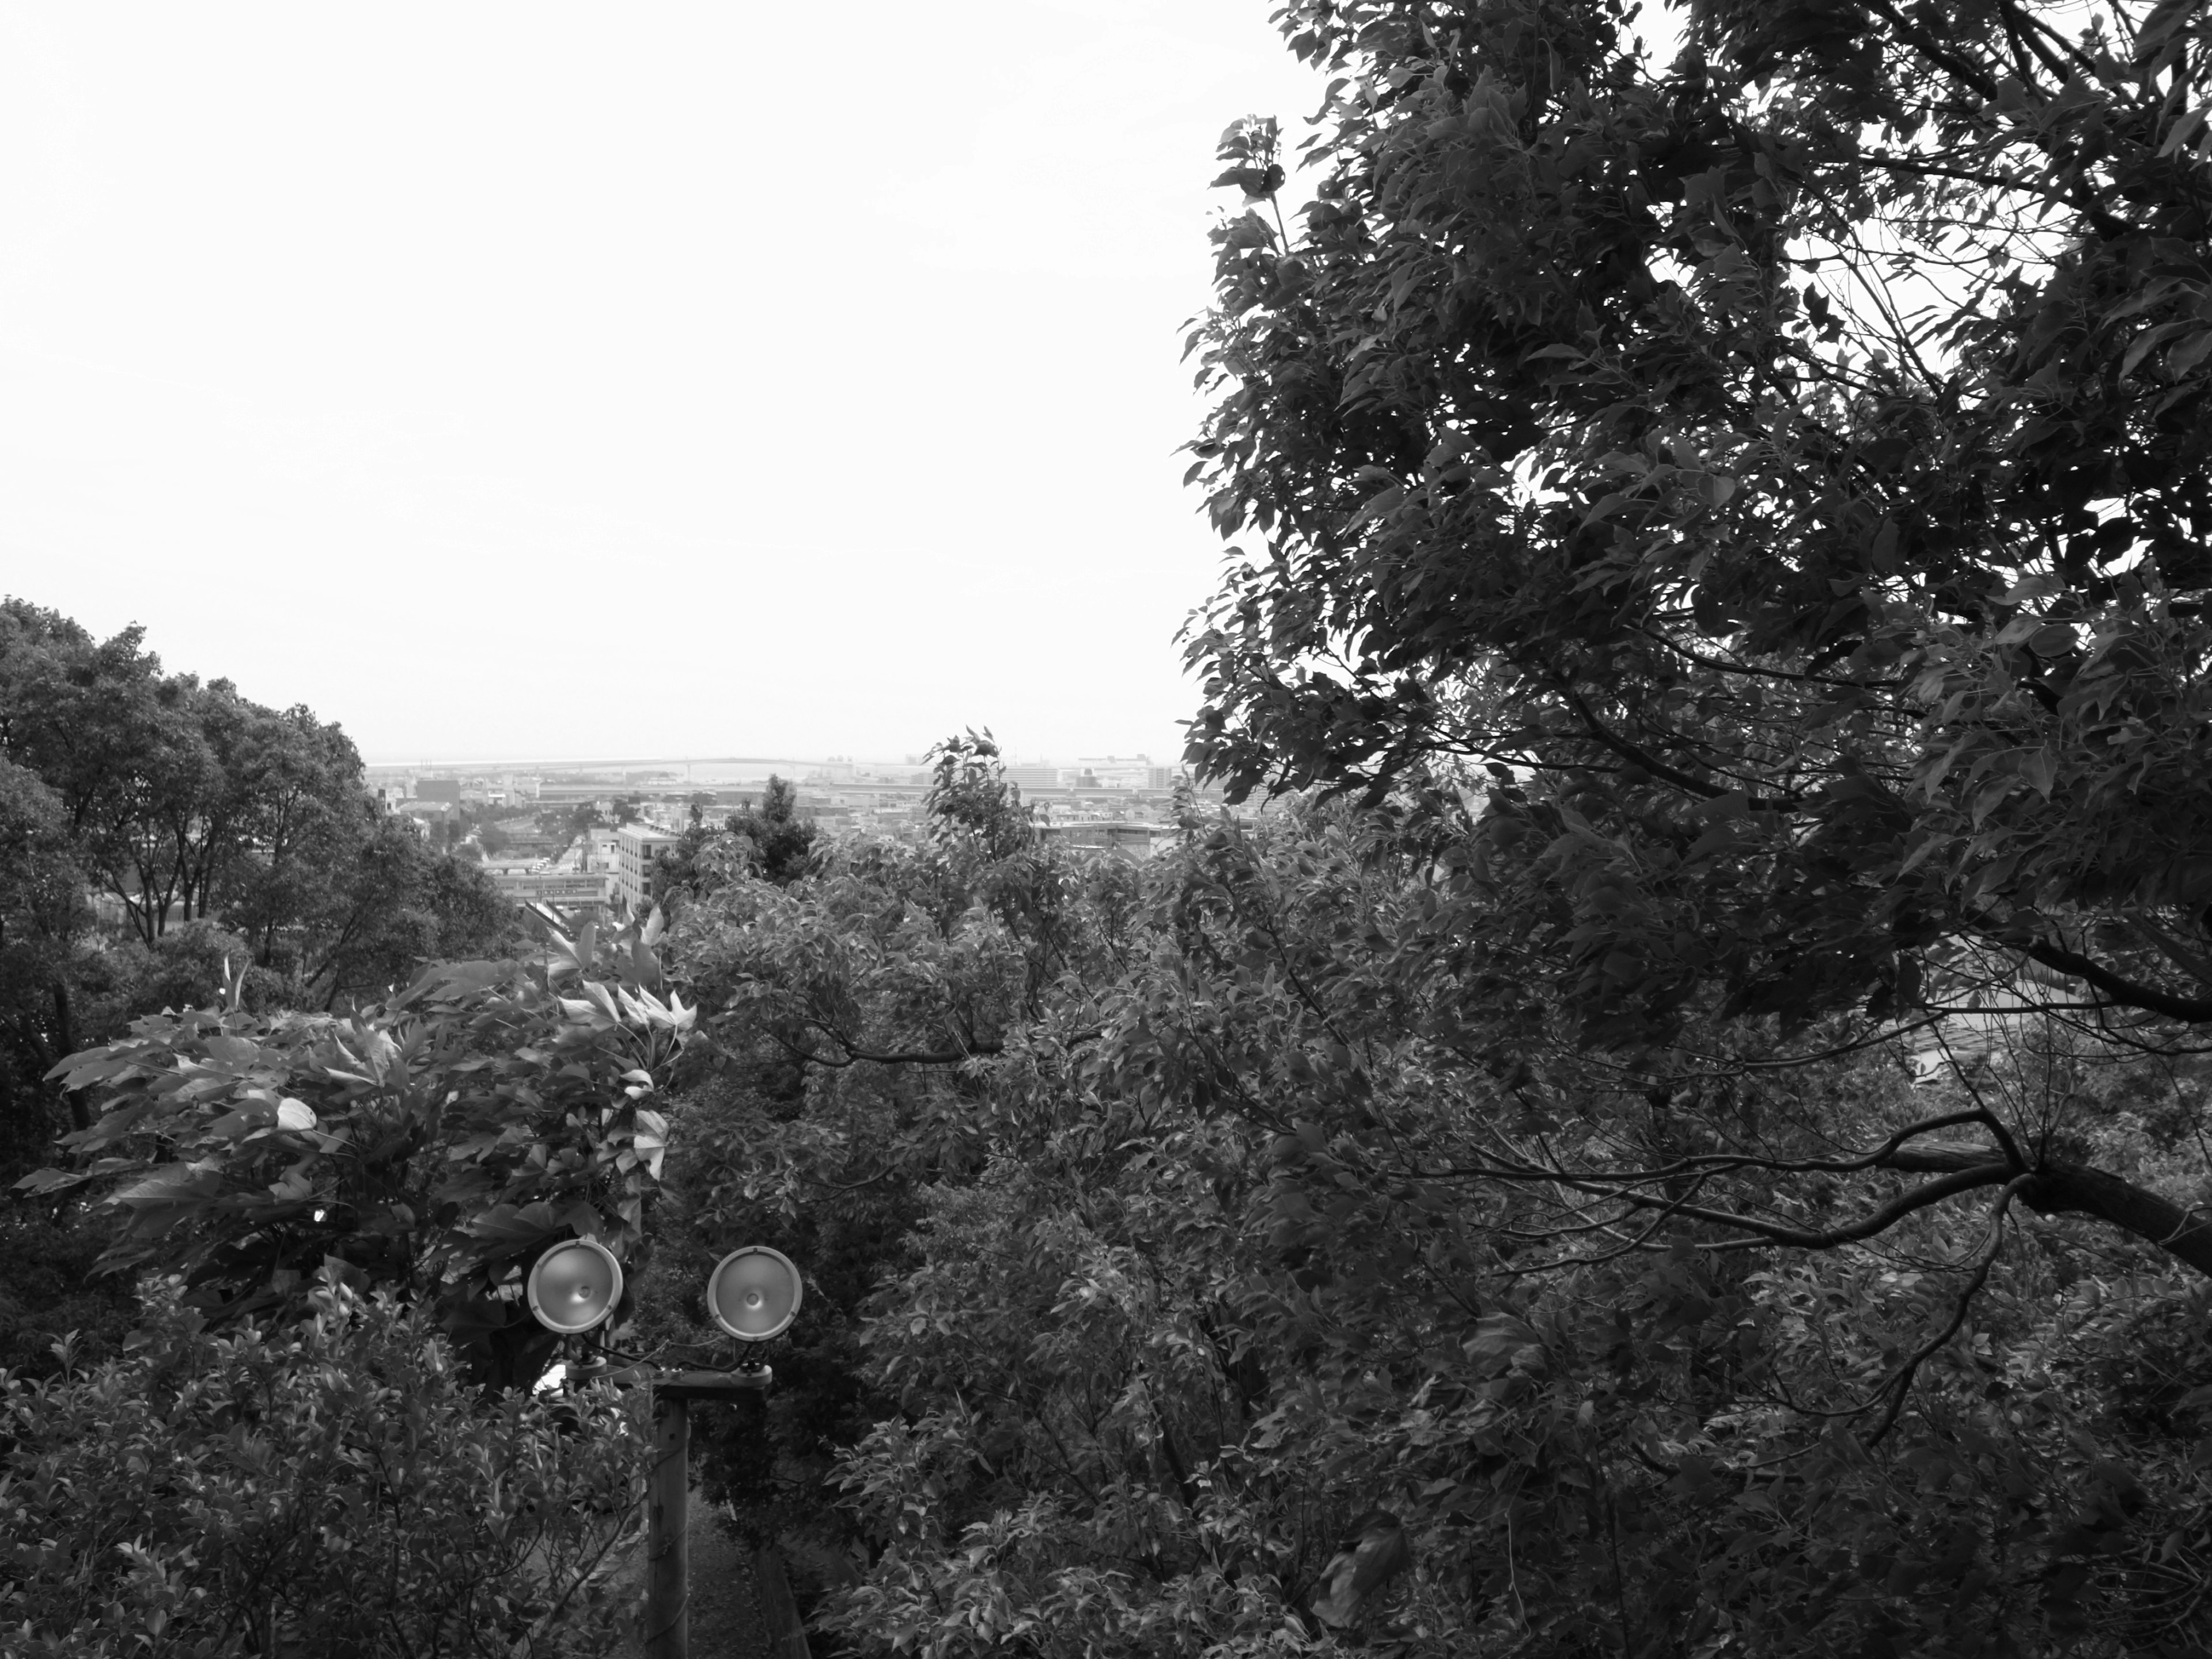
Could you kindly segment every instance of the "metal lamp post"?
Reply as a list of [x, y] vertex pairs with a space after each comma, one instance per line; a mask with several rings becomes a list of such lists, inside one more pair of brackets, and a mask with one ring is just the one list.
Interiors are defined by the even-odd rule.
[[[744, 1393], [767, 1390], [773, 1380], [772, 1368], [749, 1352], [734, 1369], [647, 1372], [654, 1431], [647, 1496], [647, 1572], [644, 1638], [644, 1659], [688, 1659], [688, 1504], [689, 1406], [694, 1400], [729, 1400]], [[718, 1326], [745, 1346], [771, 1340], [789, 1328], [803, 1301], [803, 1284], [796, 1266], [777, 1250], [755, 1244], [731, 1252], [709, 1275], [705, 1301]], [[619, 1262], [596, 1240], [577, 1239], [553, 1247], [534, 1265], [528, 1281], [529, 1306], [540, 1323], [560, 1334], [581, 1335], [606, 1321], [620, 1299], [623, 1281]]]

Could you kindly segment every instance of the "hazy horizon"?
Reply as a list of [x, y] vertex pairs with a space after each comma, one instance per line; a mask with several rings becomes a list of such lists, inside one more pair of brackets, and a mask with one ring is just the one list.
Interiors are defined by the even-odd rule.
[[[818, 766], [835, 763], [863, 767], [917, 767], [925, 763], [926, 750], [886, 753], [831, 750], [819, 753], [774, 756], [680, 756], [607, 754], [580, 757], [514, 755], [458, 757], [363, 756], [363, 767], [371, 771], [436, 769], [479, 772], [538, 768], [556, 771], [598, 768], [653, 768], [751, 773], [780, 766]], [[1103, 750], [1083, 754], [1006, 753], [1002, 757], [1008, 765], [1043, 764], [1071, 765], [1086, 760], [1146, 758], [1156, 765], [1181, 765], [1181, 754], [1162, 755], [1143, 750]]]

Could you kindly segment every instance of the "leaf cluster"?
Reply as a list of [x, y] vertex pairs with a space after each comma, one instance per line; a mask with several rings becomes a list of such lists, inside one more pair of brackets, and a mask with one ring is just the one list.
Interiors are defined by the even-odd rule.
[[[1950, 6], [1716, 4], [1688, 12], [1679, 58], [1657, 63], [1613, 0], [1519, 0], [1478, 8], [1364, 0], [1285, 6], [1279, 18], [1294, 53], [1334, 77], [1304, 155], [1321, 177], [1294, 233], [1253, 203], [1218, 229], [1218, 304], [1190, 340], [1213, 406], [1190, 470], [1232, 552], [1222, 591], [1186, 635], [1205, 693], [1191, 757], [1237, 793], [1287, 785], [1366, 791], [1499, 774], [1504, 784], [1480, 838], [1541, 930], [1544, 993], [1582, 1011], [1598, 1041], [1661, 1036], [1686, 1005], [1805, 1018], [1846, 1006], [1909, 1012], [1968, 951], [2004, 950], [2066, 977], [2059, 997], [2128, 1028], [2212, 1018], [2203, 727], [2212, 503], [2202, 23], [2197, 6], [1984, 0]], [[1234, 184], [1276, 140], [1248, 123], [1224, 143]]]
[[657, 915], [606, 935], [588, 924], [574, 940], [557, 935], [539, 961], [449, 964], [427, 972], [403, 992], [346, 1015], [251, 1012], [237, 1004], [144, 1018], [125, 1036], [64, 1062], [63, 1083], [100, 1105], [90, 1127], [64, 1141], [76, 1163], [27, 1176], [20, 1186], [39, 1197], [91, 1192], [119, 1224], [98, 1265], [105, 1271], [182, 1273], [198, 1304], [222, 1318], [297, 1308], [330, 1260], [361, 1284], [435, 1304], [440, 1324], [490, 1381], [532, 1381], [553, 1342], [521, 1307], [521, 1280], [537, 1255], [564, 1237], [594, 1237], [623, 1258], [641, 1255], [671, 1130], [668, 1118], [647, 1103], [673, 1071], [696, 1014], [665, 983], [659, 963]]
[[523, 1394], [483, 1398], [425, 1312], [353, 1292], [333, 1273], [321, 1277], [305, 1319], [276, 1328], [247, 1322], [216, 1333], [168, 1287], [154, 1297], [128, 1352], [93, 1368], [73, 1364], [40, 1383], [0, 1373], [6, 1476], [0, 1483], [0, 1621], [9, 1652], [31, 1659], [194, 1659], [294, 1650], [344, 1656], [604, 1653], [623, 1613], [601, 1571], [641, 1498], [639, 1424], [611, 1395], [584, 1393], [556, 1407]]

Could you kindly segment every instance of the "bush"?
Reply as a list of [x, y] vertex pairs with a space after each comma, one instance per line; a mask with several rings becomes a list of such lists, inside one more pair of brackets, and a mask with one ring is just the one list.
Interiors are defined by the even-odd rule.
[[0, 1257], [9, 1267], [0, 1287], [0, 1370], [27, 1377], [44, 1377], [54, 1371], [56, 1340], [68, 1334], [76, 1359], [94, 1364], [118, 1352], [141, 1316], [135, 1285], [127, 1276], [96, 1274], [95, 1261], [112, 1239], [112, 1226], [78, 1206], [38, 1205], [0, 1200]]
[[88, 1369], [71, 1363], [42, 1382], [0, 1373], [0, 1647], [29, 1659], [161, 1659], [296, 1651], [345, 1659], [406, 1656], [602, 1654], [612, 1649], [619, 1609], [599, 1574], [638, 1509], [643, 1462], [635, 1425], [610, 1394], [587, 1394], [558, 1403], [475, 1389], [423, 1313], [351, 1291], [332, 1273], [313, 1295], [311, 1316], [295, 1326], [235, 1325], [212, 1334], [170, 1280], [150, 1293], [149, 1318], [118, 1358]]

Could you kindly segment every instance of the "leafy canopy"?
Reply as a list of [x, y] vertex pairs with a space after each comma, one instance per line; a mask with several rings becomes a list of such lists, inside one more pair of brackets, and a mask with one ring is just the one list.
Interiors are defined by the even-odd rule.
[[[2033, 1220], [2002, 1150], [2065, 1121], [2069, 1152], [2148, 1198], [2189, 1190], [2204, 1165], [2183, 1133], [2202, 1080], [2023, 1050], [1960, 1082], [1917, 1084], [1893, 1047], [1781, 1066], [1771, 1024], [1701, 1025], [1646, 1066], [1583, 1052], [1566, 1018], [1534, 1030], [1470, 990], [1486, 970], [1464, 874], [1437, 855], [1463, 830], [1401, 809], [1295, 811], [1255, 831], [1192, 821], [1170, 851], [1141, 865], [1067, 856], [1023, 838], [987, 755], [955, 756], [946, 812], [919, 846], [841, 841], [815, 874], [787, 887], [736, 881], [687, 913], [682, 952], [716, 1044], [798, 1070], [688, 1109], [678, 1152], [705, 1225], [801, 1239], [827, 1261], [864, 1242], [884, 1273], [872, 1297], [852, 1298], [849, 1255], [820, 1314], [859, 1338], [807, 1354], [789, 1416], [741, 1431], [753, 1458], [726, 1482], [753, 1524], [804, 1528], [816, 1541], [833, 1626], [863, 1653], [1137, 1655], [1338, 1650], [1571, 1656], [1675, 1645], [1820, 1655], [2036, 1651], [2102, 1630], [2142, 1644], [2195, 1629], [2206, 1546], [2195, 1516], [2212, 1371], [2202, 1282], [2100, 1218]], [[844, 1501], [843, 1527], [804, 1493], [828, 1450]]]
[[375, 1659], [605, 1653], [616, 1645], [619, 1609], [597, 1574], [641, 1496], [640, 1424], [602, 1390], [559, 1407], [520, 1392], [486, 1401], [424, 1310], [352, 1292], [333, 1274], [321, 1279], [301, 1319], [275, 1328], [249, 1322], [217, 1332], [161, 1285], [127, 1353], [93, 1366], [64, 1351], [61, 1374], [35, 1384], [0, 1372], [0, 1626], [21, 1659], [204, 1659], [281, 1650]]
[[[1284, 165], [1273, 123], [1242, 123], [1224, 139], [1225, 179], [1252, 196], [1218, 231], [1218, 306], [1191, 340], [1218, 401], [1194, 452], [1216, 525], [1242, 541], [1219, 597], [1188, 636], [1207, 690], [1191, 754], [1240, 793], [1275, 782], [1380, 790], [1482, 762], [1502, 776], [1477, 863], [1528, 915], [1540, 983], [1606, 1041], [1638, 1041], [1701, 999], [1796, 1018], [1857, 1004], [1885, 1015], [1943, 1000], [1978, 960], [1993, 978], [2032, 958], [2112, 1018], [2212, 1021], [2212, 794], [2200, 735], [2212, 710], [2212, 260], [2208, 258], [2205, 8], [2191, 0], [1966, 0], [1944, 6], [1725, 0], [1655, 17], [1612, 0], [1500, 0], [1483, 5], [1291, 0], [1279, 15], [1293, 52], [1334, 77], [1306, 158], [1321, 176], [1291, 235], [1267, 206]], [[1661, 62], [1638, 37], [1645, 19], [1680, 29], [1680, 55]]]
[[228, 1006], [143, 1018], [118, 1040], [70, 1057], [64, 1085], [99, 1103], [90, 1127], [64, 1139], [77, 1167], [36, 1171], [18, 1185], [37, 1197], [86, 1188], [118, 1224], [100, 1268], [183, 1273], [197, 1304], [226, 1316], [300, 1309], [326, 1261], [336, 1261], [358, 1283], [434, 1304], [440, 1325], [489, 1379], [510, 1383], [532, 1381], [556, 1343], [521, 1305], [521, 1279], [538, 1254], [564, 1238], [589, 1235], [632, 1261], [641, 1254], [669, 1135], [669, 1120], [648, 1102], [672, 1073], [696, 1017], [661, 975], [657, 915], [608, 936], [587, 923], [574, 941], [558, 935], [539, 961], [449, 964], [430, 969], [403, 992], [346, 1016], [246, 1011], [234, 978]]

